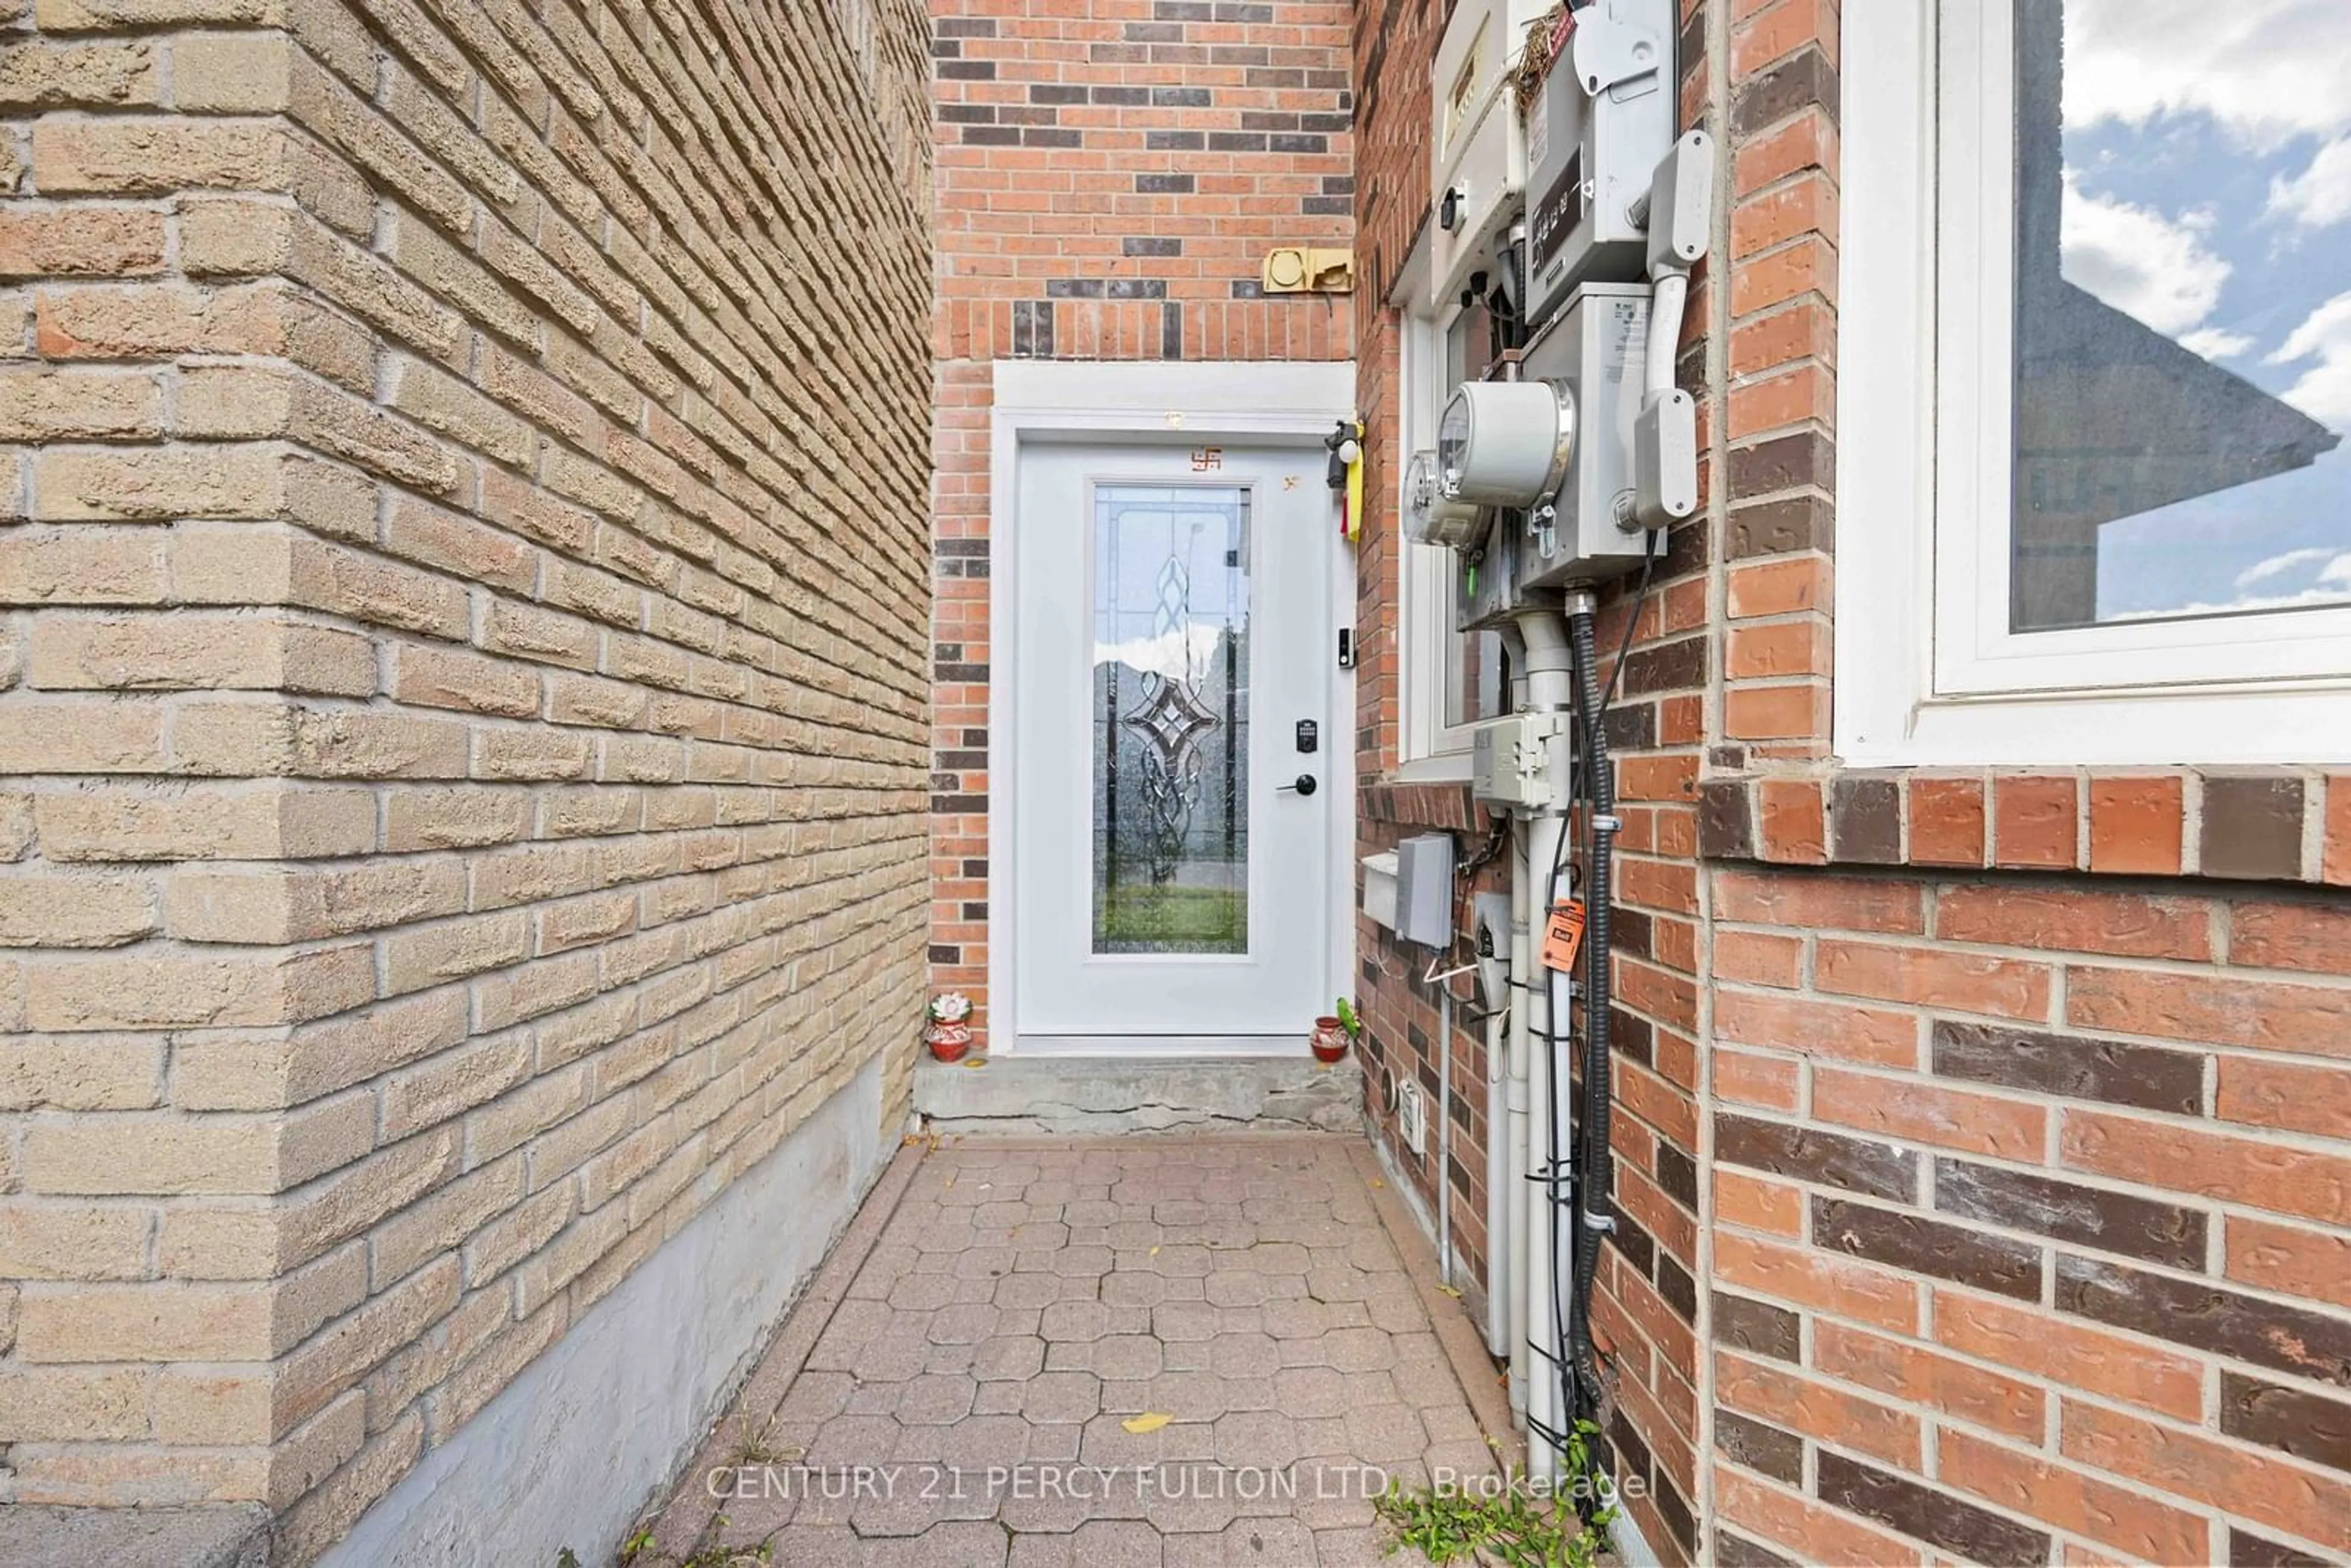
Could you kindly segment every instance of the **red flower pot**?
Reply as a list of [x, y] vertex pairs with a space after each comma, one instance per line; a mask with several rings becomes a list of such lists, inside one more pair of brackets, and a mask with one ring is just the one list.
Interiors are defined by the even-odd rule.
[[1327, 1064], [1340, 1061], [1347, 1053], [1350, 1040], [1338, 1018], [1332, 1014], [1317, 1018], [1310, 1041], [1311, 1048], [1317, 1061]]
[[967, 1022], [946, 1023], [942, 1022], [930, 1025], [926, 1037], [931, 1052], [935, 1059], [943, 1062], [954, 1062], [961, 1060], [968, 1051], [971, 1040], [971, 1028]]

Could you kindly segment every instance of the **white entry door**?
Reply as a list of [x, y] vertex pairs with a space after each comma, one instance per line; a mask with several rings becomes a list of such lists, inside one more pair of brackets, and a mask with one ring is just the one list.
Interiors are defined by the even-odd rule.
[[1332, 757], [1349, 742], [1331, 715], [1334, 510], [1318, 447], [1210, 448], [1071, 444], [1021, 448], [1014, 525], [1013, 778], [998, 785], [1014, 813], [1013, 945], [1018, 1050], [1300, 1050], [1316, 1015], [1331, 1010]]

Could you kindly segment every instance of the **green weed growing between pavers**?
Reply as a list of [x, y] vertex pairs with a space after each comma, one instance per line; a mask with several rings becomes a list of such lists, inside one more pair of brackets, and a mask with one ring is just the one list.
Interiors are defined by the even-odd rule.
[[[662, 1559], [658, 1568], [762, 1568], [772, 1562], [772, 1544], [764, 1542], [740, 1547], [707, 1546], [683, 1559]], [[654, 1568], [653, 1560], [644, 1556], [653, 1548], [654, 1533], [649, 1527], [637, 1531], [622, 1542], [617, 1559], [620, 1568], [637, 1568], [643, 1557], [646, 1568]], [[558, 1553], [556, 1568], [582, 1568], [579, 1557], [567, 1546]], [[723, 1515], [716, 1522], [724, 1524]]]
[[1502, 1487], [1489, 1495], [1481, 1490], [1421, 1488], [1408, 1492], [1394, 1481], [1374, 1505], [1393, 1533], [1389, 1553], [1411, 1546], [1437, 1565], [1459, 1563], [1497, 1565], [1500, 1568], [1592, 1568], [1607, 1543], [1606, 1529], [1618, 1513], [1614, 1502], [1595, 1505], [1588, 1515], [1579, 1511], [1576, 1500], [1602, 1498], [1588, 1439], [1597, 1435], [1596, 1426], [1581, 1421], [1569, 1440], [1565, 1469], [1570, 1481], [1546, 1495], [1528, 1486], [1520, 1472], [1507, 1471]]

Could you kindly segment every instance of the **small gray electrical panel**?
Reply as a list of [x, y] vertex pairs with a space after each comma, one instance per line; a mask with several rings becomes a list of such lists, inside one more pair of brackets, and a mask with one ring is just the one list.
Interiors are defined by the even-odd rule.
[[1395, 932], [1400, 938], [1433, 948], [1444, 948], [1453, 941], [1454, 841], [1450, 834], [1423, 834], [1401, 841], [1397, 849], [1396, 909]]
[[1651, 294], [1645, 284], [1592, 283], [1582, 287], [1526, 348], [1519, 366], [1521, 380], [1549, 382], [1575, 407], [1573, 448], [1566, 476], [1555, 497], [1529, 509], [1499, 509], [1481, 551], [1462, 558], [1455, 622], [1460, 630], [1493, 628], [1531, 604], [1533, 592], [1616, 577], [1638, 566], [1647, 547], [1647, 534], [1633, 521], [1636, 503], [1635, 437], [1643, 413], [1645, 361]]
[[1677, 99], [1673, 78], [1675, 5], [1672, 0], [1594, 0], [1576, 11], [1567, 47], [1547, 75], [1527, 115], [1529, 320], [1541, 321], [1568, 291], [1587, 279], [1630, 280], [1645, 275], [1649, 230], [1636, 214], [1638, 204], [1648, 195], [1654, 169], [1672, 143]]

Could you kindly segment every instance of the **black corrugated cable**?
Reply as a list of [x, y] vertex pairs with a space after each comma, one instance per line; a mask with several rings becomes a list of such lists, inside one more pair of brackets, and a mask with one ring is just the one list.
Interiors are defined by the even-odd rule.
[[[1614, 1223], [1608, 1209], [1613, 1184], [1611, 1137], [1611, 923], [1613, 854], [1617, 828], [1614, 779], [1607, 755], [1592, 612], [1581, 610], [1571, 618], [1571, 641], [1589, 755], [1590, 861], [1586, 870], [1584, 1113], [1581, 1134], [1583, 1162], [1573, 1191], [1575, 1245], [1566, 1354], [1574, 1373], [1577, 1414], [1595, 1413], [1603, 1385], [1590, 1331], [1589, 1297], [1596, 1275], [1602, 1236]], [[1641, 601], [1635, 597], [1631, 613], [1637, 622]]]

